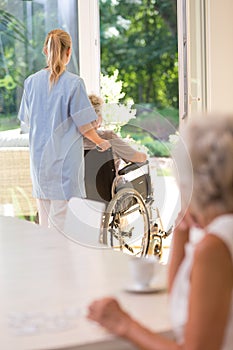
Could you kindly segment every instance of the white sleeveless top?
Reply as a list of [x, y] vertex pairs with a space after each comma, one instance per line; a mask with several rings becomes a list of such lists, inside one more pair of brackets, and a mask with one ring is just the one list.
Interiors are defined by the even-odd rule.
[[[170, 306], [172, 327], [177, 341], [182, 344], [184, 340], [184, 327], [187, 321], [188, 315], [188, 306], [190, 286], [190, 275], [192, 267], [195, 248], [196, 244], [201, 240], [207, 231], [217, 236], [226, 244], [231, 254], [233, 264], [233, 214], [229, 215], [222, 215], [213, 220], [208, 226], [205, 231], [197, 229], [192, 230], [190, 240], [185, 247], [185, 257], [179, 269], [175, 278], [170, 297]], [[231, 309], [223, 343], [221, 350], [233, 350], [233, 291], [232, 293]]]

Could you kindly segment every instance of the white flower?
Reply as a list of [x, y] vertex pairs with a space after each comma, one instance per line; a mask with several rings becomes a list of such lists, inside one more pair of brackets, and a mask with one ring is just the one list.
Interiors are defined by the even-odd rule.
[[130, 119], [135, 118], [136, 113], [136, 109], [132, 109], [130, 105], [126, 105], [118, 103], [108, 103], [103, 106], [102, 112], [103, 118], [105, 125], [115, 124], [119, 126], [121, 126], [127, 123]]
[[105, 102], [108, 103], [118, 103], [120, 99], [122, 99], [125, 95], [125, 93], [121, 91], [122, 89], [123, 82], [121, 81], [117, 81], [117, 79], [119, 72], [118, 70], [115, 70], [113, 75], [112, 76], [106, 75], [101, 74], [101, 79], [100, 77], [101, 83], [101, 95]]
[[117, 81], [119, 71], [115, 70], [113, 76], [105, 75], [101, 74], [101, 96], [105, 103], [102, 109], [102, 114], [105, 128], [113, 130], [119, 132], [122, 125], [123, 125], [129, 122], [129, 120], [135, 118], [136, 114], [136, 109], [133, 109], [132, 106], [135, 102], [129, 98], [126, 104], [118, 102], [126, 95], [122, 90], [123, 81]]

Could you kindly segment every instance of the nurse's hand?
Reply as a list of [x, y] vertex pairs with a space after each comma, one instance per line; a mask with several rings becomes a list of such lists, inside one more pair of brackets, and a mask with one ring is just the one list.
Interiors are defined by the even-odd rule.
[[108, 150], [110, 147], [111, 149], [111, 145], [109, 141], [107, 140], [102, 139], [102, 142], [101, 142], [96, 145], [96, 149], [101, 152]]

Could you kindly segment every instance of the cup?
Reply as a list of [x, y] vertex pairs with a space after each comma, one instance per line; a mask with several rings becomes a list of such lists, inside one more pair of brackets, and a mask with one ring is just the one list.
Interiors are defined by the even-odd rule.
[[129, 260], [129, 273], [133, 284], [137, 286], [146, 287], [148, 287], [154, 275], [156, 268], [158, 264], [156, 257], [150, 256], [148, 257], [131, 257]]

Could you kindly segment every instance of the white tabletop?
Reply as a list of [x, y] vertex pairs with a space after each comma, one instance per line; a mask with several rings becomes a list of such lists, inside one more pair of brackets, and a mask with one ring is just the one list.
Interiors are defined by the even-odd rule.
[[166, 293], [140, 294], [126, 292], [124, 288], [128, 282], [127, 267], [128, 255], [108, 250], [94, 249], [83, 247], [70, 241], [60, 233], [52, 230], [46, 230], [32, 223], [9, 217], [0, 217], [0, 278], [1, 282], [0, 293], [0, 337], [1, 349], [7, 350], [66, 349], [133, 349], [125, 342], [112, 336], [96, 324], [86, 319], [86, 309], [90, 302], [99, 297], [108, 295], [116, 296], [124, 308], [128, 310], [137, 319], [153, 330], [164, 333], [170, 329]]

